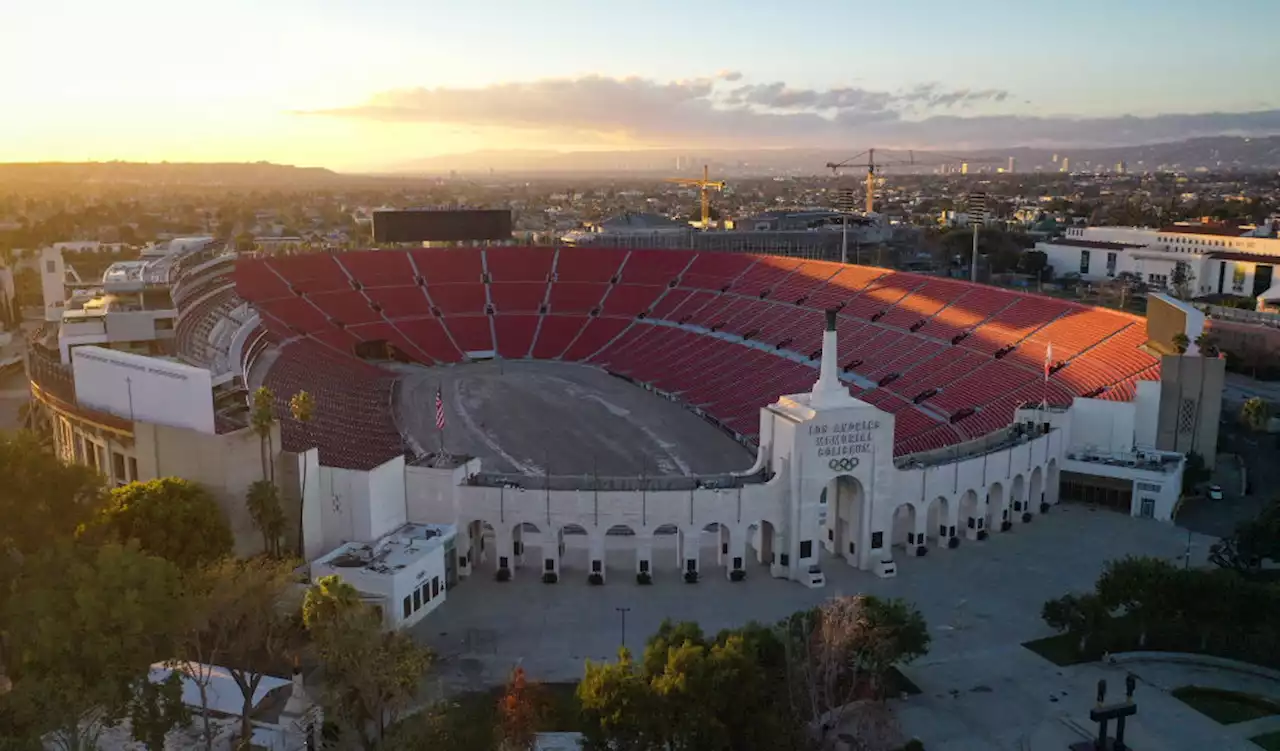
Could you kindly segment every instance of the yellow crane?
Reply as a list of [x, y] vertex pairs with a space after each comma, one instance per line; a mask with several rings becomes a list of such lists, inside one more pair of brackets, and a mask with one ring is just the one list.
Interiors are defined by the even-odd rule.
[[876, 174], [882, 167], [903, 166], [911, 167], [932, 166], [940, 166], [953, 163], [968, 164], [990, 164], [1000, 162], [996, 159], [956, 157], [943, 154], [931, 154], [933, 161], [917, 161], [913, 151], [907, 151], [908, 158], [888, 161], [876, 159], [876, 148], [871, 148], [843, 161], [836, 163], [829, 162], [825, 165], [838, 177], [842, 168], [857, 167], [866, 169], [865, 188], [865, 210], [868, 214], [873, 212]]
[[668, 178], [665, 182], [698, 187], [700, 192], [702, 229], [707, 230], [710, 225], [710, 213], [709, 190], [713, 189], [722, 191], [726, 184], [722, 181], [713, 181], [709, 179], [709, 166], [705, 164], [702, 178]]

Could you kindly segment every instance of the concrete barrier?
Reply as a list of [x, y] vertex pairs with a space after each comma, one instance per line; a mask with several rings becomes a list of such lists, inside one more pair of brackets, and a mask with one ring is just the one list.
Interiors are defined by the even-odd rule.
[[1215, 656], [1192, 653], [1148, 651], [1136, 651], [1111, 654], [1107, 663], [1117, 665], [1147, 662], [1160, 662], [1176, 664], [1184, 664], [1208, 667], [1255, 676], [1280, 683], [1280, 671], [1253, 664]]

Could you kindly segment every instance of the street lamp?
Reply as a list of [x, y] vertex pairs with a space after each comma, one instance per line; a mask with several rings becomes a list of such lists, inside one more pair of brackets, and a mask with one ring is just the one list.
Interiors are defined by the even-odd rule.
[[629, 607], [621, 607], [621, 606], [614, 609], [621, 614], [621, 645], [624, 649], [626, 645], [626, 615], [632, 609]]

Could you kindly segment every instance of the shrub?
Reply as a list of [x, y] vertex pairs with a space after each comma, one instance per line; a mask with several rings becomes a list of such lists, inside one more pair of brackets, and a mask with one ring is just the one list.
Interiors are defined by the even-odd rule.
[[636, 575], [637, 584], [644, 585], [648, 585], [652, 584], [652, 577], [650, 573], [646, 572], [638, 572]]
[[736, 569], [730, 572], [730, 580], [734, 582], [738, 582], [743, 581], [746, 577], [746, 572], [740, 569]]
[[694, 571], [687, 571], [684, 575], [684, 579], [686, 583], [696, 583], [698, 580], [698, 572]]
[[953, 549], [958, 548], [960, 544], [960, 539], [957, 537], [952, 537], [948, 540], [947, 547]]
[[1013, 525], [1011, 521], [1006, 520], [1001, 523], [1000, 528], [1002, 532], [1007, 532], [1011, 530]]
[[1022, 515], [1022, 523], [1028, 523], [1032, 521], [1032, 514], [1029, 512], [1024, 512]]
[[511, 580], [511, 573], [510, 569], [504, 567], [498, 569], [495, 575], [496, 582], [506, 582]]
[[588, 578], [589, 584], [596, 586], [603, 585], [604, 581], [602, 574], [598, 573], [591, 573]]
[[1040, 514], [1047, 514], [1050, 508], [1050, 504], [1047, 502], [1042, 502], [1040, 505]]
[[902, 747], [900, 751], [925, 751], [925, 747], [921, 741], [917, 739], [912, 739]]
[[988, 533], [986, 529], [982, 530], [979, 530], [977, 534], [977, 540], [981, 541], [985, 541], [988, 537]]
[[558, 582], [558, 574], [554, 572], [547, 572], [543, 574], [542, 579], [543, 582], [549, 584], [553, 584]]

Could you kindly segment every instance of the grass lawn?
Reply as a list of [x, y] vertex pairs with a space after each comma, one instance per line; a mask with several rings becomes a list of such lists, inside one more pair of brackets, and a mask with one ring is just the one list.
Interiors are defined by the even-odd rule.
[[1280, 751], [1280, 732], [1272, 732], [1248, 739], [1267, 751]]
[[1172, 690], [1172, 695], [1203, 714], [1221, 724], [1232, 724], [1280, 714], [1280, 704], [1268, 698], [1245, 693], [1193, 686], [1185, 686]]

